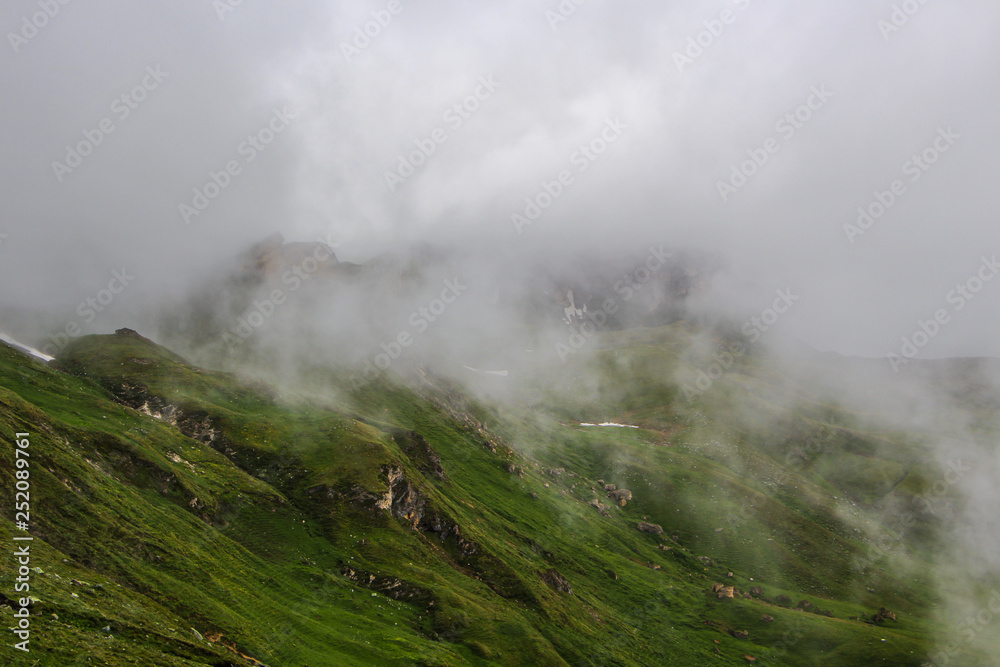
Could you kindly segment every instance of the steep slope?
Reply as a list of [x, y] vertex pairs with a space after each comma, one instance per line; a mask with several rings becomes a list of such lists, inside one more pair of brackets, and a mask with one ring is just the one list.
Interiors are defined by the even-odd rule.
[[[32, 565], [31, 654], [20, 654], [6, 642], [0, 653], [10, 664], [303, 665], [730, 665], [745, 664], [818, 665], [920, 665], [928, 658], [928, 586], [880, 570], [884, 585], [862, 588], [851, 564], [874, 555], [830, 502], [830, 481], [787, 463], [716, 414], [701, 424], [667, 392], [604, 395], [596, 404], [551, 398], [548, 418], [480, 405], [433, 376], [412, 389], [383, 379], [357, 389], [317, 368], [311, 386], [297, 393], [273, 390], [254, 380], [197, 367], [125, 329], [114, 335], [79, 338], [50, 367], [0, 344], [0, 433], [6, 444], [0, 462], [5, 481], [14, 479], [14, 434], [30, 432]], [[596, 415], [631, 419], [639, 430], [579, 426]], [[6, 568], [0, 610], [13, 626], [13, 582]], [[771, 474], [795, 480], [796, 491], [763, 482]], [[16, 531], [4, 521], [1, 538], [9, 545]], [[894, 621], [876, 613], [882, 606], [899, 612]], [[735, 441], [737, 450], [714, 444]]]

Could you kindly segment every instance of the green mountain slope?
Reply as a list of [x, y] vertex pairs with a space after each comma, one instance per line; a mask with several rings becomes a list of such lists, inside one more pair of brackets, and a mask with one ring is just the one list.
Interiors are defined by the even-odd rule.
[[[16, 433], [30, 433], [31, 530], [19, 531], [5, 515], [0, 541], [31, 534], [30, 653], [17, 652], [13, 633], [0, 647], [3, 664], [46, 665], [746, 665], [923, 665], [933, 649], [934, 587], [926, 574], [939, 543], [932, 525], [923, 523], [890, 549], [874, 545], [856, 526], [886, 498], [912, 494], [934, 474], [914, 467], [922, 445], [900, 434], [866, 432], [836, 406], [804, 406], [782, 424], [780, 438], [764, 438], [760, 426], [726, 412], [730, 387], [687, 404], [663, 374], [674, 364], [673, 327], [645, 340], [607, 338], [605, 347], [575, 362], [607, 379], [607, 390], [574, 397], [572, 387], [554, 384], [539, 411], [481, 405], [440, 379], [411, 387], [383, 379], [357, 389], [319, 367], [299, 392], [274, 390], [250, 378], [198, 368], [131, 331], [78, 339], [48, 366], [0, 344], [0, 460], [5, 498], [14, 498]], [[9, 627], [16, 625], [15, 568], [4, 567], [0, 611]], [[624, 420], [640, 429], [580, 426], [599, 417]], [[813, 439], [824, 456], [787, 454]], [[762, 382], [745, 367], [728, 384]], [[767, 411], [767, 391], [758, 390], [761, 415]]]

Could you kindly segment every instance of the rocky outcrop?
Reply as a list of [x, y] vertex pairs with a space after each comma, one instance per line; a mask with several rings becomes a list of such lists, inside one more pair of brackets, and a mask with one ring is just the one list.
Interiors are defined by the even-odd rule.
[[726, 586], [718, 591], [717, 595], [718, 599], [731, 599], [735, 598], [735, 588], [731, 586]]
[[618, 503], [621, 507], [625, 507], [628, 501], [632, 499], [632, 494], [630, 490], [622, 488], [609, 492], [608, 497]]
[[518, 466], [513, 463], [508, 463], [506, 468], [508, 473], [523, 478], [524, 476], [524, 469], [520, 466]]
[[884, 624], [886, 620], [891, 620], [898, 623], [897, 618], [895, 613], [884, 607], [881, 607], [878, 612], [868, 619], [865, 619], [867, 623], [879, 625]]
[[444, 470], [441, 464], [441, 457], [431, 446], [425, 438], [417, 432], [400, 429], [394, 429], [390, 434], [393, 440], [414, 465], [422, 472], [442, 480], [446, 478]]
[[550, 587], [558, 592], [572, 594], [573, 590], [570, 584], [561, 573], [554, 569], [550, 569], [540, 573], [542, 580]]
[[646, 522], [644, 521], [640, 521], [637, 527], [639, 531], [657, 535], [663, 534], [663, 529], [660, 525]]
[[605, 505], [598, 501], [597, 499], [590, 500], [590, 506], [595, 508], [602, 516], [609, 517], [610, 515]]
[[450, 521], [430, 508], [425, 497], [407, 478], [402, 468], [392, 465], [385, 465], [382, 469], [387, 485], [386, 491], [379, 496], [361, 489], [356, 489], [355, 499], [377, 510], [384, 511], [407, 524], [414, 530], [437, 535], [442, 542], [452, 539], [462, 556], [467, 557], [476, 554], [478, 550], [477, 545], [464, 539], [457, 523]]
[[340, 569], [342, 575], [361, 587], [381, 593], [393, 599], [427, 606], [433, 602], [433, 595], [427, 590], [396, 577], [378, 575], [345, 566]]

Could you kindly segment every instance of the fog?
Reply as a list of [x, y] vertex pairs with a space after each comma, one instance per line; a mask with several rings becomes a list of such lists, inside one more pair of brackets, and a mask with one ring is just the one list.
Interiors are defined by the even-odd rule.
[[[939, 3], [846, 0], [811, 4], [749, 0], [680, 3], [571, 1], [538, 3], [303, 2], [277, 7], [234, 0], [168, 5], [16, 0], [0, 9], [6, 40], [0, 66], [5, 95], [0, 114], [5, 139], [0, 174], [5, 204], [0, 223], [0, 330], [50, 353], [71, 337], [131, 326], [206, 360], [233, 353], [224, 339], [276, 288], [290, 299], [255, 337], [278, 357], [322, 349], [361, 368], [406, 333], [423, 358], [439, 361], [442, 372], [495, 390], [497, 373], [562, 368], [558, 345], [570, 335], [560, 320], [567, 289], [635, 273], [657, 251], [704, 267], [679, 313], [703, 322], [743, 326], [772, 309], [784, 293], [793, 304], [767, 330], [789, 376], [870, 416], [870, 425], [939, 431], [944, 418], [963, 448], [977, 442], [981, 425], [904, 358], [1000, 357], [999, 200], [994, 196], [1000, 101], [1000, 5], [985, 0]], [[321, 242], [337, 256], [300, 290], [278, 274], [240, 294], [228, 282], [250, 249], [276, 231], [291, 242]], [[975, 501], [955, 527], [974, 573], [995, 570], [996, 527], [981, 508], [995, 506], [995, 455], [981, 447], [963, 492]], [[439, 325], [421, 330], [416, 316], [458, 280]], [[815, 351], [874, 359], [832, 376]], [[933, 451], [942, 463], [964, 454], [944, 443]], [[193, 313], [207, 314], [212, 324], [191, 337]], [[989, 371], [981, 386], [997, 391]]]
[[[306, 2], [281, 10], [228, 1], [156, 8], [99, 2], [61, 5], [50, 19], [36, 2], [7, 3], [0, 18], [9, 33], [3, 61], [5, 150], [0, 302], [5, 308], [71, 309], [106, 286], [114, 269], [127, 268], [136, 280], [93, 326], [106, 331], [128, 317], [126, 302], [174, 292], [275, 230], [292, 240], [335, 239], [341, 259], [364, 260], [404, 241], [501, 246], [513, 258], [558, 247], [634, 252], [657, 240], [725, 254], [751, 301], [788, 286], [803, 297], [784, 327], [807, 344], [847, 354], [884, 356], [948, 303], [948, 292], [969, 280], [997, 247], [997, 202], [990, 192], [997, 145], [996, 30], [1000, 9], [988, 1], [922, 5], [913, 15], [894, 13], [892, 3], [849, 2], [812, 6], [739, 0], [665, 8], [656, 3], [503, 3], [486, 9], [457, 3], [408, 4]], [[921, 350], [922, 357], [996, 355], [997, 292], [991, 282]], [[519, 230], [511, 219], [566, 170], [572, 180], [539, 217]], [[423, 143], [434, 148], [402, 183], [386, 178]], [[877, 192], [893, 204], [865, 230], [845, 231], [863, 207], [879, 212]], [[270, 126], [274, 112], [294, 114], [265, 146], [242, 143]], [[71, 171], [68, 152], [92, 140], [100, 141]], [[934, 163], [915, 168], [912, 157], [925, 152]], [[187, 217], [179, 207], [208, 203]], [[601, 154], [577, 152], [592, 141]]]

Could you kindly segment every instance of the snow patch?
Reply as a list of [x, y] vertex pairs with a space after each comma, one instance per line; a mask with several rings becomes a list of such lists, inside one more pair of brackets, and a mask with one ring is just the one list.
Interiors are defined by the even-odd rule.
[[54, 360], [54, 357], [45, 354], [29, 346], [20, 343], [12, 338], [1, 332], [0, 333], [0, 340], [25, 353], [47, 362]]
[[591, 427], [595, 426], [604, 427], [610, 427], [629, 428], [638, 429], [642, 427], [631, 425], [608, 422], [598, 424], [588, 423], [581, 423], [578, 425], [583, 426]]
[[463, 369], [464, 368], [470, 371], [506, 377], [510, 374], [507, 370], [496, 371], [482, 370], [463, 365]]

